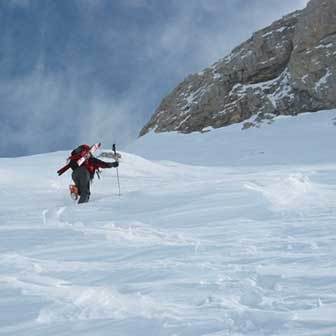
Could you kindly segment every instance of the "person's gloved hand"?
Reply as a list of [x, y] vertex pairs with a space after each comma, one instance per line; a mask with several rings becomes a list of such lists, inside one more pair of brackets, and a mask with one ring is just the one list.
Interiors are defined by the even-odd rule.
[[108, 164], [108, 168], [110, 168], [114, 167], [115, 168], [119, 166], [119, 162], [117, 161], [109, 163]]

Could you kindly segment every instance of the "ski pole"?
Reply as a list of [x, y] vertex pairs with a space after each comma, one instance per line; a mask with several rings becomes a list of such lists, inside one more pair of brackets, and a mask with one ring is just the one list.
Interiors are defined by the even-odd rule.
[[[119, 196], [121, 196], [120, 187], [119, 175], [118, 171], [118, 167], [116, 167], [117, 179], [118, 184]], [[112, 149], [115, 155], [115, 160], [118, 161], [117, 159], [116, 146], [117, 145], [113, 144]]]

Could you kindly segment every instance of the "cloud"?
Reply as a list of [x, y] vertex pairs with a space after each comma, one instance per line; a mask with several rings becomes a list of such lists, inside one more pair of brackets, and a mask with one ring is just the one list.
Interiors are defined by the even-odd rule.
[[147, 0], [123, 0], [122, 5], [129, 8], [142, 8], [150, 6], [150, 2]]
[[23, 8], [27, 7], [31, 5], [31, 0], [8, 0], [9, 5], [17, 7], [21, 7]]
[[177, 54], [187, 56], [187, 60], [179, 62], [187, 69], [205, 67], [226, 55], [232, 49], [251, 36], [253, 32], [266, 26], [285, 15], [299, 8], [303, 8], [307, 2], [302, 0], [285, 0], [280, 2], [277, 0], [251, 0], [247, 1], [243, 0], [230, 1], [212, 0], [205, 0], [185, 2], [176, 0], [173, 0], [175, 14], [173, 20], [167, 23], [163, 23], [163, 29], [159, 38], [160, 43], [157, 47], [166, 51], [172, 57]]
[[[8, 81], [1, 83], [0, 88], [1, 96], [6, 97], [8, 110], [2, 109], [0, 131], [0, 152], [5, 156], [23, 155], [29, 153], [37, 153], [62, 149], [70, 149], [81, 143], [93, 143], [100, 141], [107, 145], [114, 143], [125, 145], [134, 135], [141, 125], [134, 116], [137, 112], [138, 107], [136, 94], [131, 93], [126, 97], [103, 96], [99, 90], [93, 90], [89, 95], [85, 96], [78, 89], [77, 83], [68, 78], [53, 74], [47, 75], [36, 72], [23, 79]], [[14, 149], [13, 153], [10, 149]]]

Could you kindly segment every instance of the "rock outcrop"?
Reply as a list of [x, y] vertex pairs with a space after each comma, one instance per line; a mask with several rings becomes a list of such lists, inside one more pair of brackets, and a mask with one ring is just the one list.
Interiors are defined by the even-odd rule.
[[335, 108], [336, 104], [336, 0], [311, 0], [305, 9], [286, 16], [266, 28], [254, 33], [250, 39], [236, 48], [226, 57], [200, 73], [189, 76], [164, 99], [147, 125], [140, 131], [141, 136], [152, 130], [158, 132], [177, 131], [185, 133], [196, 131], [205, 131], [210, 127], [217, 128], [247, 120], [245, 127], [256, 125], [259, 121], [279, 115], [294, 115], [304, 112]]

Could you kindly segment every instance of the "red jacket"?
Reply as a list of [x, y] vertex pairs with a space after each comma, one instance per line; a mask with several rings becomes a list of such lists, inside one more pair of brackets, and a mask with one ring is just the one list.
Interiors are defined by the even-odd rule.
[[105, 162], [94, 157], [90, 157], [89, 159], [85, 161], [83, 165], [84, 165], [89, 172], [92, 177], [94, 175], [96, 170], [100, 168], [111, 168], [113, 164]]

